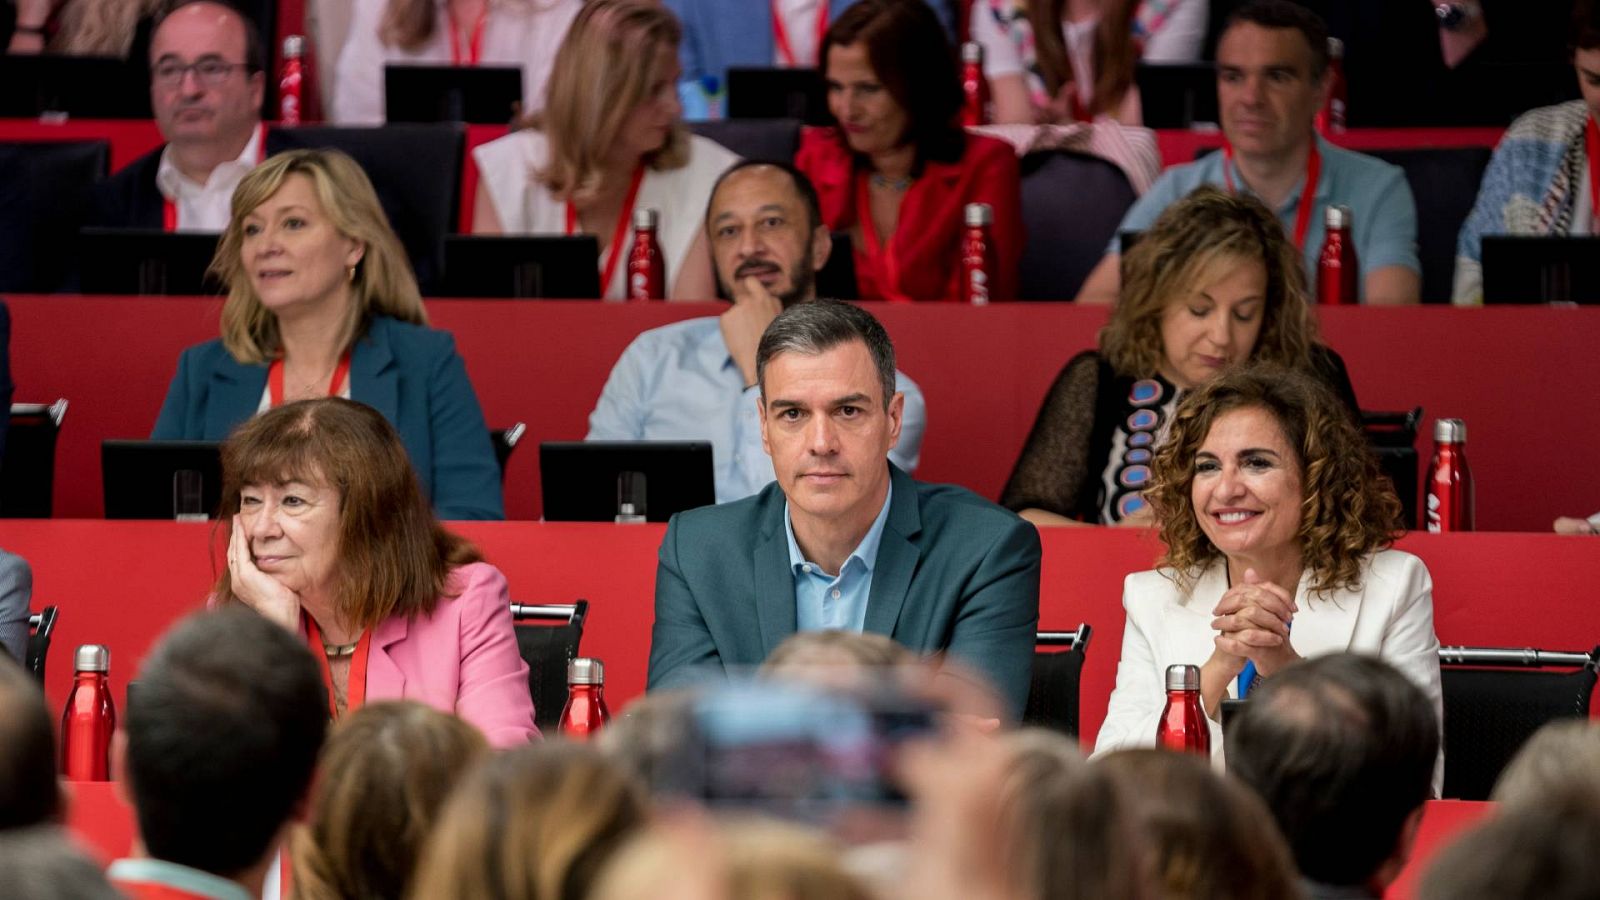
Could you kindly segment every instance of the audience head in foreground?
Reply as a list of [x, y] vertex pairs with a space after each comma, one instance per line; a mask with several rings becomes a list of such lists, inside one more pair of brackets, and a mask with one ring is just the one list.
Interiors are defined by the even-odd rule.
[[1300, 873], [1314, 893], [1330, 886], [1363, 890], [1375, 898], [1396, 878], [1409, 857], [1426, 800], [1430, 799], [1440, 745], [1439, 719], [1434, 703], [1403, 673], [1377, 658], [1354, 653], [1336, 653], [1301, 662], [1268, 679], [1228, 727], [1228, 768], [1263, 798], [1290, 846]]
[[1594, 808], [1600, 808], [1600, 723], [1586, 718], [1554, 720], [1540, 728], [1518, 751], [1496, 780], [1491, 799], [1504, 806], [1545, 804], [1567, 795], [1587, 795]]
[[1251, 362], [1268, 362], [1315, 375], [1354, 410], [1356, 403], [1341, 359], [1319, 341], [1317, 325], [1308, 305], [1306, 277], [1297, 252], [1270, 211], [1255, 197], [1203, 186], [1165, 209], [1124, 258], [1123, 294], [1098, 338], [1098, 351], [1075, 355], [1055, 381], [1002, 495], [1002, 503], [1044, 523], [1060, 517], [1107, 524], [1150, 524], [1146, 492], [1150, 449], [1182, 392], [1194, 390], [1226, 371]]
[[1349, 413], [1319, 383], [1291, 370], [1263, 364], [1227, 372], [1187, 394], [1178, 405], [1166, 440], [1155, 454], [1150, 499], [1166, 550], [1160, 569], [1128, 576], [1123, 595], [1128, 619], [1115, 687], [1096, 751], [1152, 744], [1165, 695], [1164, 678], [1168, 665], [1201, 663], [1201, 689], [1215, 752], [1222, 750], [1217, 724], [1222, 699], [1247, 696], [1258, 677], [1269, 681], [1301, 659], [1344, 650], [1375, 653], [1404, 672], [1440, 709], [1442, 696], [1430, 577], [1420, 559], [1389, 547], [1398, 529], [1400, 505]]
[[69, 832], [54, 826], [39, 825], [0, 831], [0, 882], [7, 900], [125, 900], [128, 895], [113, 888], [98, 864], [80, 849]]
[[[305, 641], [328, 660], [332, 709], [339, 717], [364, 702], [408, 698], [463, 717], [497, 747], [518, 744], [536, 734], [525, 664], [518, 652], [505, 580], [467, 541], [445, 530], [434, 518], [395, 429], [372, 407], [336, 397], [278, 406], [249, 420], [223, 445], [223, 510], [233, 514], [226, 569], [215, 587], [215, 603], [238, 601]], [[365, 683], [350, 683], [355, 673], [365, 671]]]
[[1136, 832], [1145, 840], [1145, 871], [1154, 899], [1179, 900], [1186, 898], [1231, 898], [1235, 900], [1288, 900], [1302, 896], [1294, 861], [1270, 814], [1258, 796], [1235, 779], [1215, 773], [1207, 760], [1191, 754], [1151, 749], [1131, 749], [1109, 754], [1090, 765], [1118, 784]]
[[1538, 805], [1515, 805], [1498, 811], [1443, 850], [1434, 861], [1423, 879], [1417, 896], [1424, 900], [1592, 900], [1600, 883], [1600, 815], [1592, 795], [1578, 794], [1550, 797]]
[[302, 812], [327, 726], [327, 695], [314, 658], [292, 633], [242, 609], [222, 609], [189, 615], [163, 636], [139, 668], [136, 690], [129, 695], [124, 726], [113, 740], [113, 768], [134, 809], [144, 858], [117, 861], [107, 873], [115, 883], [133, 893], [212, 877], [236, 882], [257, 896], [268, 866], [292, 819]]
[[309, 823], [295, 832], [292, 845], [294, 896], [300, 900], [404, 896], [422, 847], [449, 792], [461, 776], [488, 751], [486, 742], [475, 728], [456, 717], [410, 701], [389, 701], [363, 707], [334, 729], [321, 756]]
[[423, 852], [409, 896], [418, 900], [475, 900], [489, 896], [509, 900], [581, 900], [588, 897], [602, 869], [623, 843], [646, 822], [647, 802], [643, 790], [623, 772], [592, 749], [578, 744], [554, 743], [520, 748], [491, 757], [463, 779], [445, 804]]
[[[1040, 544], [1035, 528], [962, 488], [916, 483], [886, 457], [900, 439], [905, 398], [896, 389], [894, 348], [881, 324], [862, 308], [828, 299], [791, 305], [768, 326], [755, 353], [761, 437], [777, 478], [758, 494], [741, 501], [688, 511], [675, 517], [662, 543], [648, 683], [651, 688], [682, 686], [718, 669], [756, 666], [789, 635], [797, 632], [836, 629], [885, 635], [921, 655], [944, 651], [981, 672], [1004, 696], [1013, 713], [1020, 713], [1027, 693], [1038, 604]], [[759, 615], [753, 614], [748, 597], [758, 597]]]
[[61, 790], [57, 780], [58, 762], [53, 717], [39, 683], [4, 653], [0, 653], [0, 753], [0, 831], [49, 823], [60, 819], [63, 813]]

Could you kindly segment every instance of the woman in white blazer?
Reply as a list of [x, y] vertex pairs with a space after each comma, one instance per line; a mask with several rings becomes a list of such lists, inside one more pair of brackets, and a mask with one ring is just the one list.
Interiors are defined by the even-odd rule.
[[1127, 576], [1123, 600], [1127, 618], [1116, 683], [1095, 752], [1153, 744], [1165, 699], [1164, 674], [1169, 664], [1198, 664], [1214, 754], [1221, 754], [1220, 702], [1304, 657], [1339, 651], [1367, 652], [1387, 660], [1415, 681], [1441, 709], [1442, 697], [1429, 574], [1420, 559], [1388, 547], [1399, 530], [1400, 505], [1346, 408], [1323, 386], [1287, 369], [1262, 364], [1223, 375], [1186, 396], [1175, 411], [1168, 436], [1153, 460], [1153, 487], [1145, 493], [1154, 508], [1167, 551], [1158, 569]]

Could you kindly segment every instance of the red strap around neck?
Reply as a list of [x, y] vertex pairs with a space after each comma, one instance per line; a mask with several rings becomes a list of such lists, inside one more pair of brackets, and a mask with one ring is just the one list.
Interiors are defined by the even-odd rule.
[[[1296, 221], [1293, 236], [1296, 247], [1303, 250], [1312, 211], [1315, 201], [1316, 186], [1319, 180], [1322, 160], [1316, 140], [1313, 138], [1308, 152], [1306, 173], [1298, 203]], [[1231, 172], [1235, 165], [1231, 143], [1225, 143], [1223, 149], [1224, 155], [1223, 174], [1226, 187], [1230, 193], [1238, 192]]]
[[[352, 714], [364, 705], [372, 629], [368, 628], [362, 631], [352, 658], [346, 690], [346, 701], [344, 715]], [[335, 699], [331, 667], [322, 640], [320, 629], [312, 616], [306, 614], [307, 635], [312, 652], [318, 661], [328, 694], [330, 720], [336, 720], [340, 718]]]
[[1589, 192], [1591, 204], [1591, 233], [1600, 234], [1600, 128], [1592, 116], [1587, 119], [1585, 141], [1589, 180]]
[[464, 47], [455, 15], [447, 13], [452, 59], [452, 64], [456, 66], [477, 66], [481, 60], [483, 40], [489, 8], [486, 1], [476, 20], [468, 42]]
[[[780, 8], [780, 0], [771, 0], [770, 7], [775, 44], [781, 63], [784, 67], [793, 68], [802, 65], [793, 49]], [[813, 48], [813, 53], [819, 53], [828, 27], [829, 11], [829, 0], [818, 0], [818, 10]], [[820, 66], [821, 60], [814, 61]]]
[[[635, 203], [642, 184], [645, 169], [642, 163], [634, 171], [631, 183], [613, 230], [612, 238], [605, 252], [601, 273], [600, 294], [605, 297], [623, 253]], [[570, 235], [578, 233], [577, 211], [570, 200], [565, 205], [565, 234]]]
[[[270, 407], [275, 408], [284, 404], [284, 361], [280, 358], [270, 363], [268, 375], [269, 397]], [[341, 357], [335, 369], [327, 393], [328, 397], [339, 395], [339, 388], [345, 379], [350, 367], [350, 355], [347, 351]]]

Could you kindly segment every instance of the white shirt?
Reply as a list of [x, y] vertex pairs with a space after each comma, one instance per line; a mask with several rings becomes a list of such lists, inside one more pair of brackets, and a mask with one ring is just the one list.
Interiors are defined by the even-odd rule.
[[164, 198], [176, 206], [178, 231], [221, 232], [225, 230], [231, 217], [231, 198], [238, 184], [260, 161], [262, 151], [263, 129], [259, 123], [254, 129], [242, 152], [236, 159], [219, 164], [212, 171], [204, 184], [197, 183], [181, 173], [172, 159], [173, 151], [169, 143], [162, 151], [156, 175], [156, 185]]
[[[548, 161], [548, 142], [543, 132], [525, 128], [474, 149], [473, 158], [504, 234], [564, 234], [566, 230], [566, 202], [555, 197], [536, 176]], [[657, 236], [666, 264], [666, 284], [669, 291], [696, 236], [701, 233], [711, 190], [720, 174], [740, 158], [710, 139], [691, 135], [689, 161], [681, 168], [669, 170], [646, 169], [634, 208], [655, 208], [659, 215]], [[603, 298], [622, 300], [626, 283], [625, 267], [619, 259], [609, 284], [601, 286]], [[611, 234], [601, 236], [602, 241], [609, 241]], [[601, 254], [612, 252], [608, 246]]]
[[[794, 65], [804, 67], [818, 65], [817, 54], [819, 50], [818, 33], [816, 29], [817, 19], [826, 0], [776, 0], [776, 7], [784, 27], [784, 32], [794, 56]], [[773, 63], [774, 67], [787, 67], [791, 64], [784, 57], [775, 40]], [[761, 0], [746, 0], [753, 3]]]
[[[438, 3], [433, 37], [413, 51], [385, 44], [379, 35], [389, 0], [355, 0], [348, 38], [339, 57], [331, 114], [333, 122], [343, 125], [377, 125], [385, 122], [384, 68], [387, 63], [451, 64], [453, 59], [451, 31], [444, 1]], [[480, 64], [521, 66], [523, 74], [523, 113], [529, 113], [544, 108], [546, 87], [557, 50], [584, 0], [491, 0], [482, 38]], [[459, 36], [463, 46], [471, 42], [470, 26]]]

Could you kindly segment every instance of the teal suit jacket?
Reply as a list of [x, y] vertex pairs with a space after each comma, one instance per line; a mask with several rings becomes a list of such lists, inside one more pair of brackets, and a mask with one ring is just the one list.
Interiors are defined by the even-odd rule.
[[[1037, 529], [1014, 514], [960, 487], [919, 483], [889, 463], [893, 482], [892, 502], [875, 563], [865, 619], [865, 631], [888, 636], [917, 653], [945, 651], [988, 676], [1019, 715], [1028, 695], [1038, 616], [1041, 552]], [[660, 549], [648, 681], [650, 689], [681, 686], [724, 674], [729, 667], [754, 667], [797, 628], [797, 609], [784, 522], [785, 497], [776, 481], [752, 498], [680, 513], [672, 519]]]
[[[500, 471], [480, 406], [450, 334], [380, 315], [374, 316], [351, 350], [350, 398], [376, 408], [396, 428], [429, 500], [442, 520], [504, 519]], [[151, 435], [152, 439], [220, 441], [256, 413], [267, 385], [267, 365], [242, 365], [229, 354], [219, 338], [185, 349]]]

